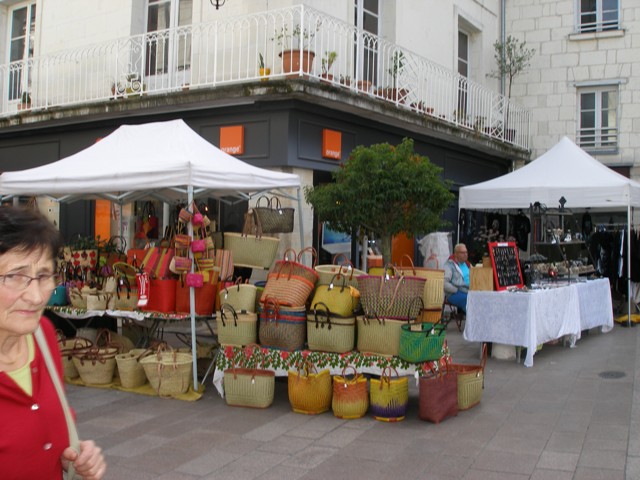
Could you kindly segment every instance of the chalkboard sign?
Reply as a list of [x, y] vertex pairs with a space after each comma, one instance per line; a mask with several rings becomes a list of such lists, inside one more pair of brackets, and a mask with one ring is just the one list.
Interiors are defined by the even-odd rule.
[[519, 262], [518, 249], [515, 242], [490, 242], [488, 245], [495, 280], [496, 290], [504, 290], [511, 287], [523, 288], [524, 284]]

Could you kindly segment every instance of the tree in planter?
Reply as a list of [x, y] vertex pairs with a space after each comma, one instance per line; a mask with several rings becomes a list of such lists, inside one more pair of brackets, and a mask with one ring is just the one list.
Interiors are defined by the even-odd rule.
[[[506, 88], [507, 92], [507, 99], [511, 99], [511, 91], [514, 78], [525, 71], [530, 66], [530, 62], [535, 54], [535, 49], [529, 49], [526, 45], [526, 41], [520, 41], [516, 38], [509, 35], [504, 42], [497, 41], [493, 44], [494, 50], [494, 56], [497, 66], [496, 70], [488, 74], [489, 77], [500, 79], [504, 78], [507, 82]], [[505, 117], [505, 125], [508, 125], [508, 108]]]
[[329, 73], [337, 57], [337, 52], [333, 51], [326, 51], [321, 61], [322, 77], [330, 80], [334, 77]]
[[412, 236], [429, 233], [442, 226], [441, 215], [450, 205], [454, 197], [449, 190], [450, 182], [441, 179], [442, 169], [430, 162], [428, 158], [415, 153], [413, 140], [405, 138], [400, 145], [376, 144], [369, 147], [360, 146], [355, 148], [346, 163], [333, 173], [334, 183], [305, 188], [305, 200], [313, 206], [320, 220], [328, 222], [332, 229], [353, 234], [357, 229], [374, 235], [380, 242], [385, 263], [391, 260], [391, 237], [402, 232]]
[[[271, 40], [276, 42], [282, 49], [279, 55], [283, 60], [283, 71], [286, 73], [299, 71], [302, 63], [302, 71], [309, 73], [316, 52], [309, 50], [309, 44], [314, 38], [317, 31], [319, 31], [320, 23], [317, 23], [314, 31], [303, 27], [298, 23], [291, 31], [288, 24], [283, 25], [280, 29], [276, 29], [275, 33]], [[300, 57], [300, 50], [302, 50], [302, 60]]]

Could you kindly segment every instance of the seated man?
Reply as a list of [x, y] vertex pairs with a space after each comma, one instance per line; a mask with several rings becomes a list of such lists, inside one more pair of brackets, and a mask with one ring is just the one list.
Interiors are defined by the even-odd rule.
[[468, 254], [466, 246], [461, 243], [454, 246], [454, 252], [444, 264], [444, 291], [446, 299], [450, 304], [454, 305], [466, 313], [467, 295], [469, 288], [470, 265], [467, 260]]

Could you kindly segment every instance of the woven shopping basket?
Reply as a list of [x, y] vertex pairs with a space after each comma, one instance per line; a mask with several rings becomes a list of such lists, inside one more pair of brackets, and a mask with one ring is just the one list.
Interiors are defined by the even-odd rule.
[[397, 356], [399, 352], [401, 327], [407, 321], [392, 319], [382, 318], [375, 316], [371, 318], [365, 315], [356, 317], [357, 326], [356, 345], [357, 350], [361, 352], [385, 356]]
[[[373, 415], [376, 420], [388, 422], [395, 422], [404, 420], [407, 411], [408, 401], [408, 377], [399, 377], [397, 371], [391, 367], [384, 368], [379, 379], [372, 378], [370, 382], [370, 408]], [[390, 377], [393, 372], [395, 372], [395, 378]]]
[[337, 254], [333, 259], [332, 264], [317, 265], [315, 268], [319, 276], [317, 284], [320, 285], [326, 285], [330, 284], [335, 275], [339, 275], [338, 280], [339, 281], [343, 280], [339, 277], [344, 277], [347, 285], [358, 288], [358, 282], [357, 277], [361, 275], [366, 275], [365, 271], [354, 268], [352, 262], [343, 254]]
[[218, 341], [221, 345], [242, 346], [256, 343], [257, 339], [257, 326], [258, 318], [256, 313], [242, 312], [238, 313], [234, 307], [227, 303], [223, 303], [219, 313], [216, 318]]
[[227, 405], [234, 406], [258, 408], [267, 408], [273, 403], [275, 387], [275, 372], [264, 368], [264, 354], [259, 346], [254, 344], [256, 351], [260, 351], [261, 355], [261, 363], [260, 368], [248, 368], [244, 367], [238, 368], [234, 364], [231, 368], [224, 371], [223, 386], [224, 384], [225, 400]]
[[419, 418], [436, 424], [448, 417], [457, 415], [458, 411], [458, 389], [457, 372], [447, 366], [437, 370], [431, 365], [429, 371], [419, 378]]
[[480, 403], [482, 396], [482, 391], [484, 387], [484, 371], [487, 359], [487, 344], [484, 342], [482, 350], [482, 357], [480, 365], [473, 365], [450, 363], [449, 368], [457, 373], [458, 401], [458, 410], [464, 410], [469, 409]]
[[[410, 256], [405, 254], [398, 270], [401, 275], [407, 275], [426, 279], [423, 292], [424, 309], [441, 309], [444, 301], [444, 270], [421, 267], [415, 267]], [[404, 265], [405, 258], [409, 261], [409, 266]]]
[[[264, 196], [259, 197], [253, 210], [261, 225], [263, 233], [292, 233], [294, 226], [294, 215], [295, 209], [291, 207], [282, 207], [278, 197], [268, 197]], [[262, 206], [262, 201], [263, 197], [266, 201], [266, 206]]]
[[344, 317], [352, 317], [359, 307], [359, 293], [346, 284], [346, 276], [335, 274], [328, 285], [317, 285], [312, 298], [311, 305], [319, 303], [325, 304], [334, 314]]
[[290, 403], [294, 412], [311, 415], [319, 414], [327, 411], [331, 408], [332, 398], [332, 383], [329, 369], [325, 369], [318, 373], [315, 366], [306, 361], [299, 367], [297, 371], [288, 370], [288, 395]]
[[304, 348], [306, 336], [306, 307], [302, 306], [298, 307], [290, 307], [280, 306], [277, 300], [272, 297], [268, 297], [263, 305], [260, 306], [258, 335], [260, 344], [266, 347], [289, 351], [300, 350]]
[[268, 274], [266, 284], [261, 298], [261, 302], [265, 302], [268, 297], [274, 297], [278, 300], [279, 304], [286, 306], [297, 307], [305, 305], [314, 288], [315, 284], [305, 277], [293, 274], [294, 266], [292, 262], [277, 264], [273, 271]]
[[422, 278], [409, 276], [388, 276], [363, 275], [358, 277], [361, 304], [365, 314], [371, 317], [377, 316], [394, 319], [415, 319], [420, 312], [421, 304], [416, 302], [416, 298], [422, 298], [426, 280]]
[[439, 359], [442, 355], [443, 346], [445, 338], [446, 328], [444, 324], [420, 323], [414, 324], [405, 324], [401, 326], [399, 353], [400, 358], [408, 362], [417, 363]]
[[87, 349], [93, 345], [92, 341], [88, 339], [79, 337], [69, 339], [61, 338], [58, 342], [62, 359], [64, 377], [71, 379], [77, 378], [79, 375], [78, 371], [73, 361], [73, 355]]
[[237, 311], [256, 312], [255, 308], [257, 287], [255, 285], [247, 283], [242, 283], [242, 278], [238, 277], [234, 285], [230, 286], [225, 286], [219, 293], [220, 305], [227, 304], [234, 308]]
[[140, 359], [147, 353], [151, 353], [151, 351], [147, 349], [133, 349], [128, 352], [119, 354], [115, 356], [121, 387], [132, 389], [142, 386], [148, 381], [143, 367], [140, 363]]
[[170, 348], [165, 345], [161, 345], [154, 354], [145, 357], [140, 360], [148, 380], [155, 392], [160, 396], [166, 397], [175, 396], [185, 393], [188, 389], [190, 385], [193, 370], [192, 355], [188, 353], [184, 353], [178, 352]]
[[224, 232], [224, 246], [225, 250], [231, 251], [234, 265], [238, 267], [245, 267], [265, 269], [270, 268], [276, 256], [280, 240], [280, 238], [263, 236], [260, 237], [246, 236], [240, 233]]
[[116, 362], [115, 357], [118, 353], [118, 347], [106, 347], [102, 348], [94, 346], [87, 349], [76, 352], [73, 357], [73, 361], [76, 368], [83, 383], [87, 384], [100, 385], [112, 383], [116, 366]]
[[336, 353], [345, 353], [353, 350], [355, 339], [356, 317], [343, 317], [333, 314], [325, 304], [319, 303], [315, 303], [311, 311], [307, 313], [307, 341], [309, 350]]
[[[349, 365], [343, 368], [341, 377], [337, 375], [333, 377], [333, 386], [332, 409], [335, 416], [344, 419], [354, 419], [363, 417], [366, 413], [369, 405], [369, 395], [367, 378], [363, 375], [358, 373], [354, 366]], [[346, 373], [349, 370], [353, 370], [353, 375], [349, 379]]]

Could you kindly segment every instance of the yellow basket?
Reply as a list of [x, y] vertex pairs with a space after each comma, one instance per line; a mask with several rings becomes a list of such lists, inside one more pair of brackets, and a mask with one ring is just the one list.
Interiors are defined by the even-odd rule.
[[482, 392], [484, 388], [484, 369], [486, 364], [487, 354], [487, 347], [484, 343], [483, 348], [482, 359], [480, 365], [450, 364], [450, 368], [457, 372], [458, 396], [458, 410], [466, 410], [471, 408], [480, 403], [482, 396]]
[[[342, 376], [337, 375], [333, 377], [333, 388], [332, 409], [334, 414], [337, 418], [348, 419], [355, 419], [363, 417], [366, 413], [369, 405], [367, 382], [367, 378], [362, 374], [358, 374], [356, 368], [350, 365], [343, 369]], [[344, 372], [348, 369], [352, 369], [354, 373], [353, 378], [347, 378]]]
[[302, 371], [288, 371], [288, 394], [290, 403], [294, 412], [312, 415], [319, 414], [327, 411], [331, 408], [332, 398], [332, 388], [331, 377], [329, 369], [322, 370], [320, 373], [309, 373], [309, 366], [305, 365]]
[[408, 403], [408, 377], [398, 377], [397, 371], [394, 370], [397, 378], [391, 378], [390, 373], [392, 369], [388, 367], [383, 370], [380, 380], [372, 378], [370, 384], [370, 401], [371, 411], [376, 420], [388, 422], [397, 422], [405, 419]]

